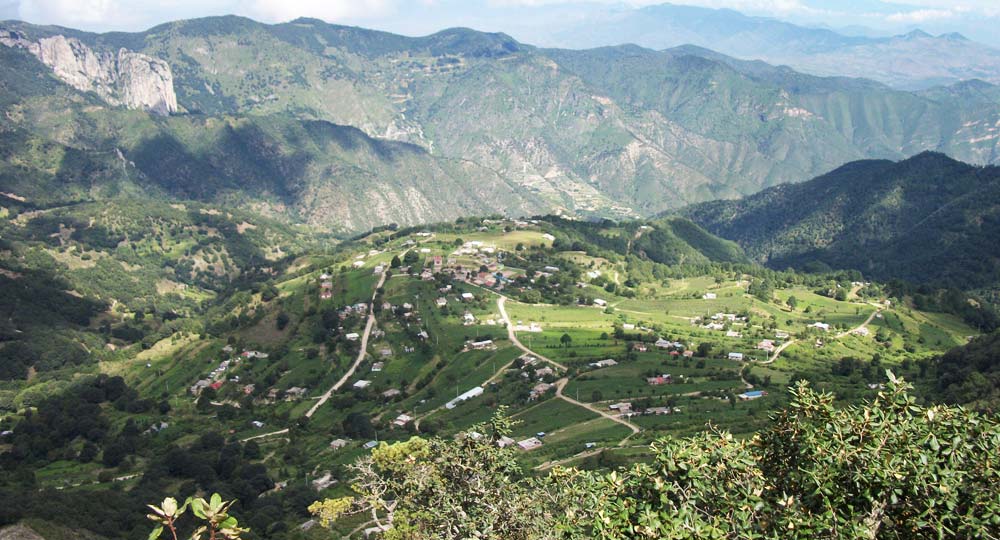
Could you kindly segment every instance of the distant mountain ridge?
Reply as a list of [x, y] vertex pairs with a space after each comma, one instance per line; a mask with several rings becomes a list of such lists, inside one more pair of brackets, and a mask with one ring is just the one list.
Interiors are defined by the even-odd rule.
[[903, 278], [916, 282], [932, 282], [964, 289], [1000, 287], [1000, 166], [978, 167], [965, 164], [938, 153], [925, 152], [903, 161], [871, 160], [853, 162], [805, 183], [781, 185], [737, 201], [719, 201], [695, 205], [680, 212], [711, 232], [740, 244], [749, 256], [774, 268], [805, 267], [817, 261], [838, 268], [855, 268], [877, 279]]
[[919, 30], [892, 37], [848, 36], [829, 29], [805, 27], [771, 18], [748, 16], [730, 9], [714, 9], [665, 3], [633, 9], [606, 8], [597, 10], [584, 22], [561, 27], [548, 38], [538, 35], [549, 46], [587, 48], [631, 43], [654, 49], [665, 49], [687, 44], [705, 47], [739, 58], [763, 60], [770, 63], [788, 65], [799, 71], [816, 75], [870, 78], [901, 89], [916, 90], [977, 78], [1000, 84], [1000, 50], [976, 43], [955, 32], [935, 36]]

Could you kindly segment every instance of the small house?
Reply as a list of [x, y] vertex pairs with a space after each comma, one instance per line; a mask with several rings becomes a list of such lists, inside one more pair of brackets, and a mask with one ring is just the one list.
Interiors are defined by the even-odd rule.
[[477, 350], [484, 350], [489, 348], [493, 348], [494, 344], [492, 340], [485, 340], [481, 341], [470, 342], [470, 348]]
[[542, 442], [536, 437], [532, 437], [527, 439], [517, 442], [517, 446], [523, 451], [529, 451], [537, 448], [542, 446]]
[[371, 381], [367, 380], [357, 380], [352, 386], [357, 389], [362, 389], [366, 388], [372, 384]]
[[337, 450], [346, 447], [349, 441], [341, 438], [337, 438], [330, 442], [329, 447], [332, 449]]
[[673, 382], [670, 374], [664, 374], [652, 377], [647, 377], [647, 384], [653, 386], [657, 386], [666, 384], [670, 384]]
[[614, 366], [618, 364], [614, 359], [607, 359], [596, 362], [590, 363], [589, 366], [596, 368], [601, 368]]
[[735, 352], [731, 352], [727, 355], [729, 360], [739, 361], [743, 361], [744, 357], [743, 353]]

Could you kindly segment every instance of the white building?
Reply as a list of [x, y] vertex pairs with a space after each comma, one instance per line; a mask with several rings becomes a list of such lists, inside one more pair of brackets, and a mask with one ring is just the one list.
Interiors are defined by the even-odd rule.
[[445, 405], [447, 409], [453, 409], [460, 403], [479, 396], [483, 394], [483, 387], [474, 387], [450, 401]]

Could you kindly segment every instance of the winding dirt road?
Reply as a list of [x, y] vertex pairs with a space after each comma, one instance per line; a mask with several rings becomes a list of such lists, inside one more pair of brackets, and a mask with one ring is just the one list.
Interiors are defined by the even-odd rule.
[[498, 309], [502, 318], [505, 323], [510, 341], [521, 350], [555, 366], [564, 371], [569, 370], [566, 366], [533, 351], [521, 343], [517, 337], [510, 319], [505, 309], [506, 297], [500, 296], [497, 301]]
[[369, 304], [368, 317], [365, 329], [361, 338], [360, 349], [357, 357], [355, 361], [344, 375], [320, 397], [318, 401], [305, 413], [304, 417], [309, 418], [338, 390], [351, 378], [366, 355], [367, 351], [367, 345], [371, 331], [374, 327], [376, 321], [374, 307], [374, 300], [378, 290], [383, 286], [388, 272], [387, 271], [382, 273], [372, 293], [372, 298]]

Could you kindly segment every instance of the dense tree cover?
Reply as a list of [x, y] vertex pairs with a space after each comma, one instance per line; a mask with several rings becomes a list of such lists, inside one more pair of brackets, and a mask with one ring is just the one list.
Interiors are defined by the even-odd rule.
[[325, 522], [349, 512], [368, 511], [378, 523], [394, 523], [386, 538], [735, 538], [989, 538], [1000, 534], [1000, 503], [996, 487], [1000, 477], [1000, 425], [996, 419], [951, 406], [920, 407], [909, 393], [909, 385], [889, 374], [889, 387], [868, 404], [836, 408], [833, 395], [815, 392], [802, 382], [794, 389], [791, 405], [773, 417], [773, 425], [749, 439], [738, 439], [727, 433], [710, 431], [686, 439], [666, 438], [653, 442], [654, 461], [605, 474], [558, 468], [546, 476], [532, 477], [514, 463], [512, 450], [497, 448], [494, 442], [508, 430], [506, 421], [495, 418], [491, 426], [476, 426], [488, 436], [466, 435], [455, 440], [419, 439], [383, 446], [354, 465], [356, 498], [323, 501], [311, 507]]
[[955, 288], [937, 288], [927, 285], [916, 285], [899, 280], [891, 280], [885, 287], [885, 291], [888, 295], [898, 298], [911, 298], [915, 308], [922, 310], [949, 313], [959, 316], [969, 324], [986, 332], [991, 332], [1000, 327], [1000, 316], [993, 305], [986, 303], [967, 293]]
[[932, 395], [949, 403], [966, 404], [976, 409], [994, 413], [1000, 410], [1000, 333], [994, 333], [976, 339], [965, 346], [956, 348], [935, 359], [932, 363], [933, 369], [926, 375], [932, 385]]
[[69, 391], [47, 398], [33, 411], [29, 410], [13, 429], [10, 449], [0, 455], [0, 466], [7, 470], [36, 463], [64, 459], [77, 459], [85, 462], [94, 459], [97, 449], [103, 449], [107, 466], [117, 466], [126, 455], [135, 451], [138, 433], [133, 423], [126, 424], [118, 433], [112, 432], [110, 422], [102, 407], [108, 403], [120, 410], [139, 413], [152, 409], [154, 403], [141, 397], [126, 385], [122, 378], [103, 375], [72, 387]]
[[901, 279], [942, 288], [968, 289], [1000, 286], [1000, 223], [994, 207], [1000, 193], [1000, 166], [979, 167], [956, 161], [943, 154], [926, 152], [899, 162], [875, 160], [852, 162], [808, 182], [772, 187], [740, 200], [707, 202], [683, 209], [681, 213], [716, 234], [739, 243], [753, 259], [779, 269], [788, 266], [807, 269], [817, 261], [835, 268], [856, 268], [879, 280]]
[[[316, 493], [306, 482], [296, 482], [266, 497], [260, 496], [276, 487], [262, 459], [260, 447], [252, 441], [244, 444], [207, 429], [192, 441], [177, 445], [171, 436], [144, 430], [154, 404], [141, 398], [118, 377], [98, 376], [42, 401], [36, 410], [27, 412], [2, 442], [10, 447], [0, 457], [0, 526], [28, 518], [44, 519], [76, 529], [85, 529], [111, 539], [130, 539], [147, 536], [145, 502], [161, 500], [166, 494], [179, 492], [188, 494], [214, 492], [239, 501], [232, 508], [245, 516], [247, 524], [255, 531], [245, 538], [272, 538], [285, 536], [285, 520], [308, 517], [307, 508]], [[65, 460], [100, 469], [99, 483], [84, 490], [39, 489], [35, 473], [47, 464]], [[137, 483], [126, 491], [115, 478], [141, 473]]]

